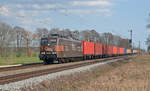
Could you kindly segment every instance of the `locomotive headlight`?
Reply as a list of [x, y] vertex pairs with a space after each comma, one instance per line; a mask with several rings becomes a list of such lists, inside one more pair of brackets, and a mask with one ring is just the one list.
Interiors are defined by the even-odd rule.
[[41, 52], [41, 54], [45, 54], [45, 52]]

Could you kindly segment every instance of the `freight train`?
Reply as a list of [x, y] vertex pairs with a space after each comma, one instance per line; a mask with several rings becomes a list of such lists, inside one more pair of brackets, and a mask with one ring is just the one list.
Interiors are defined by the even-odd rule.
[[70, 39], [60, 37], [57, 35], [53, 35], [48, 37], [42, 38], [41, 37], [40, 54], [39, 56], [40, 60], [43, 60], [44, 64], [58, 63], [62, 63], [75, 61], [82, 60], [96, 59], [110, 57], [116, 56], [129, 55], [138, 53], [138, 50], [133, 50], [125, 48], [123, 48], [116, 46], [109, 45], [98, 43], [86, 41], [82, 41]]

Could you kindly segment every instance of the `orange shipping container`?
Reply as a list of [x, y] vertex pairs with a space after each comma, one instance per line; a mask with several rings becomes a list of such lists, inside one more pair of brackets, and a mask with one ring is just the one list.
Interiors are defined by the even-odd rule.
[[124, 48], [120, 48], [120, 54], [124, 54]]
[[130, 54], [131, 53], [131, 49], [127, 49], [127, 53]]
[[82, 41], [82, 46], [83, 54], [86, 55], [94, 55], [94, 51], [95, 53], [94, 48], [95, 50], [94, 46], [94, 42]]
[[117, 47], [115, 46], [113, 46], [113, 53], [115, 56], [118, 52]]

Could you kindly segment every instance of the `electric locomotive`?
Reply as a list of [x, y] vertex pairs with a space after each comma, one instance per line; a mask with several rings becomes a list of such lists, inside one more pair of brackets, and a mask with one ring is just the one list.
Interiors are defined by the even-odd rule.
[[42, 59], [45, 64], [56, 63], [60, 63], [73, 61], [74, 59], [78, 60], [76, 59], [81, 59], [83, 55], [82, 54], [82, 45], [81, 41], [70, 39], [69, 39], [62, 37], [58, 36], [60, 35], [54, 34], [53, 35], [46, 37], [45, 37], [41, 39], [40, 53], [39, 57], [41, 61]]

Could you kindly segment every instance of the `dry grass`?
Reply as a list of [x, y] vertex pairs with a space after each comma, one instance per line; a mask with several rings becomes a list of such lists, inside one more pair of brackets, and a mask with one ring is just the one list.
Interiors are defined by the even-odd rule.
[[150, 56], [148, 55], [144, 55], [136, 58], [131, 61], [127, 61], [117, 62], [112, 64], [108, 64], [98, 67], [92, 69], [92, 70], [84, 72], [71, 74], [72, 75], [59, 77], [57, 79], [51, 80], [46, 80], [41, 83], [38, 86], [26, 87], [21, 90], [27, 91], [25, 90], [32, 91], [150, 91]]

